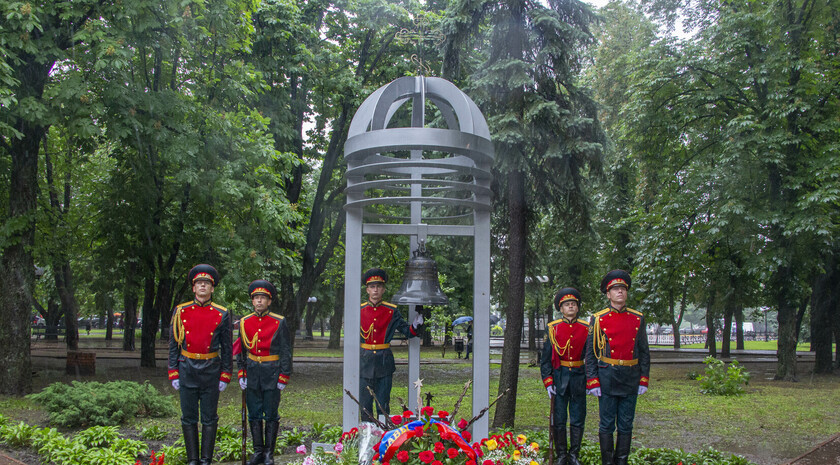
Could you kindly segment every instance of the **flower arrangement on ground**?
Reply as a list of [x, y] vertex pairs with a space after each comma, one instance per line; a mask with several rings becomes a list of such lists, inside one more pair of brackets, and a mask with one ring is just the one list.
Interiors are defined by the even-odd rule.
[[501, 435], [494, 435], [475, 444], [473, 446], [479, 454], [481, 458], [481, 465], [538, 465], [543, 463], [543, 459], [539, 455], [539, 445], [535, 442], [529, 442], [527, 437], [523, 434], [515, 435], [511, 432], [507, 432]]
[[[454, 464], [477, 465], [478, 453], [469, 443], [470, 433], [454, 427], [448, 422], [449, 413], [445, 411], [435, 412], [435, 408], [426, 406], [420, 409], [419, 418], [413, 420], [414, 413], [406, 410], [402, 416], [394, 416], [390, 420], [399, 427], [385, 433], [380, 442], [375, 447], [374, 463], [394, 465], [398, 464], [417, 465], [427, 464], [432, 465]], [[464, 428], [468, 426], [467, 421], [462, 419], [458, 427]]]

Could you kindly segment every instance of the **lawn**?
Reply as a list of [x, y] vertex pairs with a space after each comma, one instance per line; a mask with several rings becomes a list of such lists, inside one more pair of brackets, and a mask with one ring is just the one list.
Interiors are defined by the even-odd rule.
[[[688, 373], [703, 371], [703, 365], [654, 365], [651, 369], [651, 391], [639, 399], [635, 429], [635, 444], [651, 447], [669, 447], [695, 451], [710, 446], [723, 451], [740, 454], [759, 464], [775, 464], [794, 458], [840, 430], [840, 385], [836, 376], [805, 376], [797, 383], [769, 381], [775, 367], [769, 364], [746, 366], [753, 374], [745, 395], [738, 397], [711, 397], [700, 393], [698, 381], [689, 379]], [[342, 367], [341, 363], [297, 363], [288, 389], [284, 394], [280, 409], [283, 428], [310, 428], [314, 423], [337, 424], [341, 417]], [[522, 365], [517, 404], [516, 430], [545, 429], [547, 422], [548, 400], [537, 368]], [[426, 391], [435, 395], [433, 403], [437, 408], [451, 410], [470, 375], [470, 365], [466, 363], [422, 364], [421, 373]], [[142, 382], [147, 379], [160, 390], [171, 395], [173, 404], [177, 404], [177, 397], [167, 381], [165, 367], [149, 369], [122, 365], [99, 370], [94, 380], [128, 379]], [[28, 399], [0, 397], [0, 413], [13, 420], [44, 426], [48, 417], [40, 407]], [[221, 394], [220, 414], [222, 425], [239, 425], [241, 396], [238, 387], [233, 385]], [[36, 391], [55, 381], [66, 382], [70, 380], [56, 364], [38, 368], [35, 384]], [[151, 424], [159, 424], [171, 432], [167, 443], [174, 441], [179, 430], [178, 417], [139, 421], [124, 428], [132, 434]], [[407, 370], [402, 365], [395, 376], [392, 403], [394, 410], [400, 409], [397, 397], [405, 398], [407, 394]], [[586, 438], [595, 441], [597, 434], [597, 399], [589, 396]], [[297, 355], [340, 356], [340, 351], [309, 349], [300, 351]], [[491, 369], [491, 398], [495, 397], [499, 367], [495, 364]], [[459, 416], [464, 416], [472, 412], [469, 394], [462, 403]], [[430, 356], [440, 351], [424, 351]]]

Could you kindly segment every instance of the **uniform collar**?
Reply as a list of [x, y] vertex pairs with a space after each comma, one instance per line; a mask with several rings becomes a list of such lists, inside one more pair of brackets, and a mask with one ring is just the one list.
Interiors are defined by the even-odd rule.
[[208, 299], [207, 301], [203, 303], [195, 299], [194, 302], [197, 305], [202, 307], [206, 307], [211, 305], [212, 303], [212, 299]]
[[570, 324], [574, 323], [577, 319], [578, 318], [568, 319], [565, 316], [561, 318], [563, 321]]
[[614, 312], [622, 313], [626, 311], [627, 309], [626, 305], [620, 309], [617, 309], [610, 304], [609, 308], [610, 306], [611, 311], [616, 311]]
[[369, 300], [367, 301], [370, 306], [375, 308], [376, 307], [381, 306], [384, 301], [385, 300], [379, 302], [375, 304]]

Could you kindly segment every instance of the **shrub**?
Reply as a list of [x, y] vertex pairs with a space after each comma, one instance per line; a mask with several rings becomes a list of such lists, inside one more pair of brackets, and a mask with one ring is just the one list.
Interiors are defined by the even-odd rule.
[[706, 366], [705, 375], [700, 377], [701, 385], [701, 390], [704, 394], [735, 396], [742, 394], [744, 391], [743, 385], [747, 385], [751, 375], [740, 366], [737, 360], [733, 361], [727, 368], [724, 362], [713, 357], [709, 356], [704, 359]]
[[155, 440], [159, 441], [164, 439], [168, 436], [168, 431], [159, 425], [153, 425], [151, 426], [142, 428], [139, 433], [142, 438], [148, 440]]
[[282, 433], [278, 439], [277, 445], [281, 450], [287, 447], [295, 447], [304, 443], [304, 442], [308, 436], [307, 432], [303, 430], [299, 430], [296, 426], [291, 430], [287, 430]]
[[168, 397], [161, 394], [149, 383], [141, 384], [129, 381], [116, 381], [104, 383], [74, 381], [71, 385], [55, 383], [36, 394], [30, 394], [29, 398], [42, 404], [49, 413], [51, 423], [69, 427], [96, 425], [107, 426], [118, 425], [131, 418], [140, 417], [161, 417], [174, 414], [175, 409]]
[[176, 441], [176, 443], [170, 446], [164, 446], [159, 449], [158, 453], [165, 456], [165, 465], [184, 465], [186, 462], [186, 452], [184, 446]]
[[337, 443], [339, 440], [343, 432], [342, 426], [330, 426], [319, 430], [321, 431], [316, 430], [314, 437], [316, 438], [317, 442], [328, 443]]
[[18, 425], [4, 425], [0, 431], [0, 440], [12, 447], [28, 447], [31, 443], [33, 435], [39, 429], [35, 426], [29, 425], [21, 421]]
[[74, 439], [75, 441], [84, 446], [89, 448], [104, 447], [109, 447], [112, 442], [120, 436], [118, 429], [114, 426], [95, 426], [81, 431], [77, 433]]

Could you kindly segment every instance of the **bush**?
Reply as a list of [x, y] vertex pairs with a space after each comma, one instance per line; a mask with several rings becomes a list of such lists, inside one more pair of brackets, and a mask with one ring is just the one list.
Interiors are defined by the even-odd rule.
[[159, 441], [165, 439], [168, 434], [167, 430], [163, 428], [159, 425], [154, 425], [142, 428], [139, 433], [142, 438], [148, 440], [155, 440]]
[[49, 413], [51, 423], [68, 427], [74, 427], [95, 425], [106, 426], [118, 425], [132, 418], [139, 417], [161, 417], [175, 414], [175, 409], [170, 399], [160, 393], [149, 383], [140, 384], [128, 381], [117, 381], [104, 383], [74, 381], [71, 385], [55, 383], [36, 394], [30, 394], [29, 398], [42, 404]]
[[747, 385], [751, 374], [740, 367], [737, 360], [733, 361], [727, 368], [724, 362], [713, 357], [709, 356], [704, 359], [706, 366], [705, 375], [701, 376], [701, 392], [706, 394], [719, 395], [736, 396], [744, 393], [744, 389], [742, 385]]
[[28, 447], [31, 443], [33, 435], [39, 429], [35, 426], [31, 426], [21, 421], [18, 425], [4, 425], [0, 431], [0, 440], [6, 444], [13, 447]]

